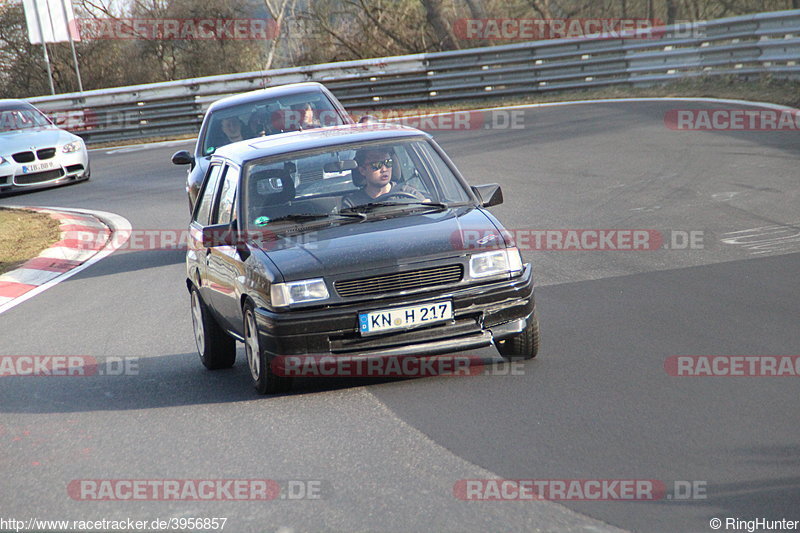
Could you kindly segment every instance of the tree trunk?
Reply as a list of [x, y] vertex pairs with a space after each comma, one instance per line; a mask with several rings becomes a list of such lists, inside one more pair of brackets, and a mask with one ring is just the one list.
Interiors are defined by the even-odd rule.
[[670, 25], [674, 24], [677, 17], [677, 9], [676, 0], [666, 0], [667, 14], [666, 12], [667, 19], [666, 24]]
[[428, 20], [433, 28], [439, 43], [442, 50], [451, 50], [459, 48], [452, 30], [445, 20], [442, 10], [441, 0], [421, 0], [425, 8]]
[[[483, 4], [483, 0], [465, 0], [470, 13], [471, 18], [476, 19], [482, 19], [487, 18], [485, 9]], [[794, 0], [799, 2], [800, 0]]]
[[[282, 36], [280, 33], [284, 20], [286, 12], [286, 7], [289, 0], [281, 0], [280, 4], [274, 7], [269, 0], [264, 0], [265, 7], [275, 22], [279, 32], [274, 38], [269, 40], [267, 55], [264, 64], [264, 70], [271, 70], [277, 48]], [[294, 6], [295, 0], [292, 0], [292, 7]]]

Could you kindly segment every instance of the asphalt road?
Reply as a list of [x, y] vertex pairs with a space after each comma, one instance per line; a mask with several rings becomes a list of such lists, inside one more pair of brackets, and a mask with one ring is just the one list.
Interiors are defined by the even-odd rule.
[[[487, 375], [457, 379], [299, 381], [295, 394], [260, 398], [250, 386], [242, 352], [233, 370], [205, 372], [195, 355], [181, 251], [122, 251], [0, 316], [0, 355], [77, 355], [136, 358], [138, 374], [121, 376], [0, 378], [0, 518], [87, 519], [227, 517], [226, 531], [615, 531], [711, 531], [709, 519], [800, 519], [800, 387], [793, 377], [672, 377], [664, 364], [673, 355], [800, 355], [800, 146], [796, 132], [676, 132], [664, 126], [667, 110], [731, 105], [673, 102], [640, 102], [551, 107], [525, 110], [521, 128], [433, 132], [471, 183], [501, 182], [507, 201], [493, 210], [509, 229], [653, 229], [664, 235], [669, 248], [652, 251], [591, 251], [527, 250], [524, 257], [534, 264], [543, 341], [540, 356], [509, 376], [503, 367], [487, 367]], [[92, 151], [93, 179], [88, 183], [1, 199], [0, 204], [88, 208], [118, 213], [138, 229], [184, 229], [188, 223], [183, 170], [168, 163], [175, 146]], [[89, 479], [220, 479], [319, 480], [321, 499], [229, 502], [75, 501], [67, 491], [70, 481]], [[497, 477], [513, 479], [634, 479], [663, 481], [673, 498], [650, 502], [463, 502], [452, 495], [456, 481]], [[677, 500], [675, 481], [690, 481], [705, 489], [705, 499]], [[693, 250], [679, 247], [688, 232], [700, 237]], [[475, 353], [495, 358], [494, 348]]]

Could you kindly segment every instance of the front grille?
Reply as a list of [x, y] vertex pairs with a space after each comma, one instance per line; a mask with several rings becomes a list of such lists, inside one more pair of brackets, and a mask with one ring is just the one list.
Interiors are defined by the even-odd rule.
[[61, 177], [64, 173], [62, 169], [55, 169], [55, 170], [19, 175], [14, 178], [14, 182], [19, 185], [22, 185], [39, 183], [55, 179]]
[[459, 282], [463, 276], [463, 265], [457, 264], [420, 270], [382, 275], [352, 280], [338, 281], [334, 283], [336, 290], [340, 296], [345, 297], [372, 295], [439, 286]]
[[34, 153], [31, 151], [27, 151], [25, 152], [21, 152], [13, 154], [13, 158], [16, 162], [21, 163], [26, 163], [34, 161], [35, 159]]
[[56, 148], [45, 148], [47, 149], [42, 149], [37, 151], [37, 156], [39, 160], [44, 160], [53, 158], [56, 152]]

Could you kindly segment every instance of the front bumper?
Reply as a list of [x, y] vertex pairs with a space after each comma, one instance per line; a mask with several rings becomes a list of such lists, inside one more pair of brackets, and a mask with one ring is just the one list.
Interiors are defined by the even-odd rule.
[[[17, 191], [52, 186], [90, 178], [90, 170], [88, 154], [87, 150], [80, 150], [75, 152], [66, 154], [57, 152], [55, 156], [45, 161], [36, 160], [29, 163], [19, 163], [13, 160], [11, 156], [5, 157], [8, 161], [0, 165], [0, 191], [6, 191], [13, 190]], [[47, 164], [50, 168], [38, 169], [35, 165]]]
[[[293, 311], [278, 313], [262, 308], [256, 310], [261, 347], [269, 356], [324, 355], [355, 357], [366, 356], [372, 357], [410, 355], [423, 356], [484, 347], [517, 334], [523, 330], [535, 309], [534, 288], [531, 265], [527, 263], [521, 277], [470, 287], [382, 299], [379, 303], [340, 305], [308, 311]], [[450, 321], [421, 328], [366, 337], [359, 335], [358, 313], [452, 299], [454, 318]]]

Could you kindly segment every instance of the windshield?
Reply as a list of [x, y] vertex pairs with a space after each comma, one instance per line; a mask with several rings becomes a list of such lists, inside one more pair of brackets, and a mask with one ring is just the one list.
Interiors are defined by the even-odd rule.
[[270, 98], [221, 109], [212, 113], [204, 135], [202, 150], [203, 155], [213, 154], [217, 149], [233, 142], [290, 131], [294, 131], [329, 126], [343, 125], [344, 121], [333, 105], [323, 93], [315, 91], [277, 98]]
[[[430, 209], [441, 209], [443, 204], [449, 205], [470, 202], [471, 197], [462, 183], [427, 139], [336, 146], [323, 151], [301, 152], [292, 155], [253, 161], [246, 166], [244, 186], [244, 213], [248, 229], [257, 229], [288, 221], [298, 223], [317, 219], [348, 220], [361, 220], [365, 214], [380, 211], [400, 214]], [[351, 218], [353, 214], [363, 215]]]
[[25, 106], [5, 106], [0, 109], [0, 132], [6, 132], [45, 127], [51, 125], [50, 121], [36, 109]]

